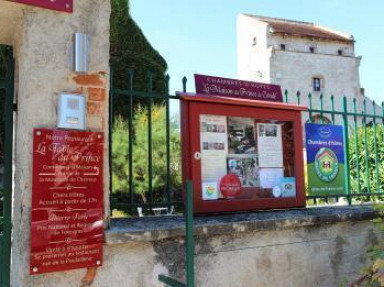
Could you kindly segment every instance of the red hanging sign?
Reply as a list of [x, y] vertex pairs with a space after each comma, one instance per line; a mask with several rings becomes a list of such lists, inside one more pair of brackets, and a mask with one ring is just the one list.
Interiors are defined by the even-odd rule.
[[47, 9], [59, 11], [71, 13], [73, 12], [73, 0], [54, 0], [56, 1], [48, 0], [6, 0], [12, 2], [13, 2], [35, 6], [45, 8]]
[[195, 74], [195, 79], [196, 93], [205, 95], [229, 97], [234, 98], [249, 99], [254, 100], [278, 102], [283, 102], [283, 98], [280, 85], [269, 84], [233, 79], [209, 76]]
[[31, 241], [30, 274], [36, 274], [102, 265], [103, 221], [103, 148], [104, 137], [102, 133], [41, 129], [34, 129], [33, 164], [32, 209]]

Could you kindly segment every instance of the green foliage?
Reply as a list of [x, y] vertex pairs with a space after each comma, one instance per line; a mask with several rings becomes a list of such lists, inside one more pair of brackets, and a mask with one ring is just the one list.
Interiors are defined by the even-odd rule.
[[[367, 192], [369, 187], [371, 193], [379, 192], [384, 190], [384, 144], [383, 140], [384, 134], [384, 125], [376, 125], [376, 139], [377, 159], [379, 175], [379, 186], [380, 190], [378, 190], [377, 185], [375, 155], [374, 132], [374, 127], [372, 126], [366, 127], [366, 137], [367, 153], [365, 147], [364, 127], [359, 127], [356, 133], [351, 136], [349, 145], [350, 161], [350, 173], [351, 187], [353, 192], [358, 192], [358, 179], [357, 166], [359, 167], [360, 187], [362, 192]], [[357, 153], [355, 147], [355, 142], [357, 139]], [[366, 174], [368, 169], [368, 181]]]
[[[358, 184], [360, 183], [361, 193], [368, 192], [368, 187], [371, 194], [384, 191], [384, 124], [376, 125], [376, 131], [373, 125], [359, 127], [356, 133], [351, 136], [349, 144], [350, 162], [350, 176], [352, 192], [358, 192]], [[372, 263], [361, 271], [361, 276], [349, 285], [352, 287], [359, 286], [361, 287], [365, 286], [369, 287], [384, 286], [384, 244], [380, 241], [377, 245], [372, 248], [369, 253], [370, 257]], [[374, 220], [374, 224], [379, 230], [384, 231], [384, 205], [381, 203], [374, 203], [373, 207], [378, 213], [378, 218]], [[379, 179], [376, 175], [376, 157], [377, 159], [377, 166]], [[366, 197], [365, 200], [373, 199], [377, 199], [377, 197]], [[376, 135], [376, 145], [375, 142], [375, 133]]]
[[149, 80], [148, 73], [151, 72], [154, 78], [153, 91], [164, 92], [165, 88], [165, 73], [167, 69], [167, 64], [160, 54], [154, 49], [145, 37], [141, 30], [131, 17], [129, 13], [129, 5], [128, 0], [111, 0], [111, 5], [112, 9], [110, 21], [110, 60], [114, 73], [114, 86], [124, 89], [128, 89], [128, 80], [127, 71], [131, 70], [134, 71], [133, 89], [137, 91], [148, 91], [148, 84]]
[[[132, 158], [133, 170], [133, 187], [135, 195], [135, 201], [141, 203], [146, 203], [148, 200], [148, 181], [150, 175], [148, 171], [149, 164], [148, 161], [148, 109], [139, 106], [135, 109], [133, 123], [133, 140], [132, 144], [133, 148]], [[152, 177], [154, 200], [156, 202], [163, 202], [166, 198], [166, 116], [165, 107], [160, 105], [154, 105], [152, 109]], [[127, 120], [121, 117], [117, 117], [114, 122], [112, 132], [112, 182], [114, 198], [121, 199], [128, 196], [129, 192], [129, 129]], [[177, 124], [176, 120], [171, 120], [170, 125], [170, 137], [171, 181], [170, 185], [173, 190], [181, 188], [181, 156], [180, 135], [177, 129]]]

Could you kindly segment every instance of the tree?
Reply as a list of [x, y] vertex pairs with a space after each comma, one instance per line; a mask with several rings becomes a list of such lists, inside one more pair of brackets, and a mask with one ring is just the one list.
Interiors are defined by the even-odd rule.
[[111, 5], [112, 9], [110, 21], [110, 58], [111, 66], [114, 72], [114, 86], [121, 88], [128, 88], [128, 81], [127, 72], [130, 70], [134, 71], [134, 77], [133, 88], [137, 91], [148, 91], [149, 82], [148, 73], [152, 73], [154, 78], [153, 90], [159, 92], [164, 92], [165, 88], [165, 73], [167, 69], [166, 61], [163, 58], [150, 44], [139, 27], [131, 17], [129, 11], [129, 5], [128, 0], [111, 0]]
[[[122, 198], [128, 196], [129, 186], [129, 177], [132, 176], [135, 199], [136, 203], [146, 203], [148, 200], [148, 192], [149, 188], [148, 181], [150, 175], [152, 177], [154, 200], [156, 202], [164, 202], [166, 191], [167, 168], [166, 163], [166, 116], [165, 108], [160, 105], [154, 105], [152, 112], [152, 175], [148, 173], [148, 133], [146, 128], [148, 125], [148, 112], [146, 108], [138, 106], [132, 123], [134, 135], [132, 144], [133, 148], [132, 156], [133, 172], [131, 176], [129, 173], [129, 131], [128, 123], [123, 117], [117, 117], [113, 125], [112, 134], [112, 139], [113, 143], [112, 150], [112, 185], [113, 193], [115, 198]], [[180, 136], [178, 129], [177, 121], [174, 119], [170, 121], [170, 140], [171, 180], [170, 185], [174, 191], [181, 188], [181, 153]]]
[[[152, 152], [153, 158], [152, 175], [154, 201], [161, 202], [166, 194], [166, 145], [165, 136], [166, 132], [164, 103], [163, 99], [138, 98], [133, 95], [134, 100], [132, 107], [130, 107], [129, 95], [114, 95], [113, 104], [112, 151], [112, 177], [113, 195], [115, 199], [127, 197], [129, 188], [129, 177], [132, 176], [135, 201], [145, 203], [148, 199], [148, 181], [149, 177], [148, 168], [148, 135], [147, 131], [148, 121], [148, 109], [149, 100], [152, 107], [151, 111], [152, 119]], [[129, 89], [129, 81], [128, 72], [133, 72], [133, 90], [137, 92], [149, 92], [150, 72], [152, 75], [152, 92], [160, 94], [166, 94], [166, 75], [167, 65], [164, 59], [150, 44], [139, 27], [131, 17], [129, 11], [129, 0], [111, 0], [112, 11], [110, 21], [110, 61], [113, 72], [113, 87], [121, 89]], [[180, 184], [181, 179], [180, 170], [180, 142], [175, 120], [170, 122], [171, 133], [172, 177], [172, 184], [176, 189]], [[133, 151], [132, 159], [133, 169], [133, 174], [129, 175], [128, 144], [132, 139]], [[133, 136], [130, 140], [128, 130], [128, 114], [131, 109], [133, 110]]]

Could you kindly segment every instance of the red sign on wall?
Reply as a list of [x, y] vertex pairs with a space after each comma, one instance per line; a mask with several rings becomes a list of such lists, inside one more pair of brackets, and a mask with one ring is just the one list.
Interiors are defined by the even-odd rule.
[[205, 95], [220, 96], [236, 98], [241, 98], [255, 100], [266, 101], [279, 102], [283, 102], [281, 87], [278, 85], [269, 84], [225, 78], [201, 75], [195, 73], [195, 79], [196, 93]]
[[30, 5], [32, 6], [36, 6], [52, 10], [54, 10], [71, 13], [73, 12], [73, 0], [54, 0], [56, 1], [48, 0], [6, 0], [12, 2], [13, 2]]
[[34, 129], [33, 159], [32, 213], [31, 236], [30, 274], [36, 274], [102, 265], [103, 221], [103, 145], [104, 139], [102, 133], [39, 129]]

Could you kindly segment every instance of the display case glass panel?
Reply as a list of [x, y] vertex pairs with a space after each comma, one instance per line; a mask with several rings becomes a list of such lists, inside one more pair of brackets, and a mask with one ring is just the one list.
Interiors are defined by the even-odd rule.
[[295, 163], [294, 159], [295, 155], [293, 125], [292, 121], [267, 120], [256, 118], [218, 115], [210, 114], [200, 114], [199, 120], [200, 124], [201, 175], [202, 193], [202, 200], [253, 200], [271, 198], [296, 198]]

